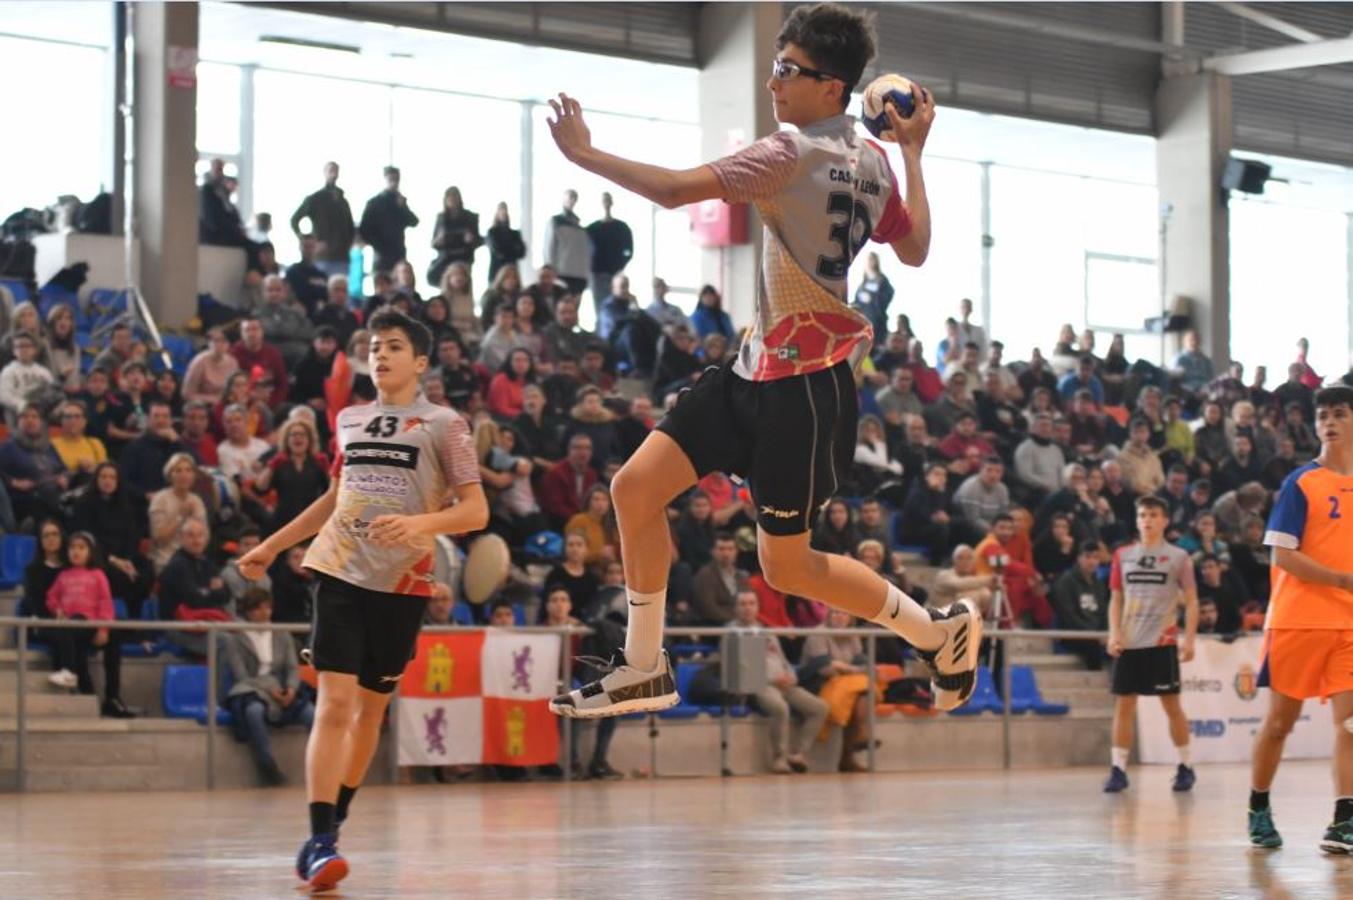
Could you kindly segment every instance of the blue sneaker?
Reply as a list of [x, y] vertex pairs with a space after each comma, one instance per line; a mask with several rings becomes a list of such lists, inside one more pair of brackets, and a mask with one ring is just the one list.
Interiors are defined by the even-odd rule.
[[311, 838], [302, 846], [297, 862], [297, 873], [303, 881], [307, 882], [312, 892], [322, 892], [334, 889], [340, 881], [349, 874], [348, 862], [338, 853], [336, 846], [336, 834], [321, 834]]
[[1249, 810], [1249, 838], [1252, 846], [1267, 848], [1278, 848], [1282, 846], [1282, 839], [1273, 821], [1271, 808], [1257, 810]]
[[1181, 763], [1178, 765], [1172, 786], [1173, 792], [1186, 792], [1190, 791], [1196, 782], [1196, 776], [1192, 768]]
[[1128, 778], [1124, 770], [1116, 766], [1112, 766], [1110, 774], [1104, 785], [1103, 790], [1104, 793], [1118, 793], [1128, 788], [1129, 784]]

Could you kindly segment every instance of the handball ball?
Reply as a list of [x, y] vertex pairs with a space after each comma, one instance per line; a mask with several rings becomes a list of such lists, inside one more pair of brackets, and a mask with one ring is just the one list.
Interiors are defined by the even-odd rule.
[[861, 119], [866, 128], [877, 138], [893, 141], [894, 137], [885, 109], [888, 103], [895, 105], [902, 118], [909, 118], [914, 111], [916, 86], [907, 78], [896, 74], [885, 74], [871, 81], [863, 91]]

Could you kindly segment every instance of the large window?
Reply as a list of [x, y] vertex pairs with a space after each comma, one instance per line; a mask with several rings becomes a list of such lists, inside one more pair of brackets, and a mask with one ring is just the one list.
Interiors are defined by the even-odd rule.
[[339, 187], [343, 189], [356, 221], [360, 219], [365, 200], [383, 188], [382, 170], [391, 161], [390, 87], [325, 78], [262, 70], [255, 72], [253, 210], [271, 212], [274, 223], [273, 238], [279, 260], [287, 262], [299, 259], [299, 248], [289, 226], [290, 217], [306, 196], [323, 186], [323, 166], [330, 160], [340, 163]]
[[[515, 102], [474, 98], [422, 90], [398, 88], [394, 91], [391, 118], [392, 160], [401, 170], [401, 189], [421, 223], [406, 233], [408, 257], [421, 280], [435, 256], [431, 243], [446, 188], [458, 186], [466, 209], [479, 213], [481, 233], [489, 230], [498, 202], [506, 202], [516, 226], [520, 227], [521, 181], [521, 106]], [[486, 246], [477, 253], [473, 279], [477, 288], [487, 286], [488, 252]], [[425, 297], [437, 292], [435, 285], [429, 285]]]
[[[1152, 263], [1158, 256], [1157, 194], [1154, 187], [995, 166], [991, 174], [992, 285], [990, 333], [1007, 344], [1009, 358], [1026, 359], [1034, 346], [1049, 354], [1061, 324], [1069, 323], [1078, 331], [1087, 326], [1111, 323], [1087, 321], [1087, 312], [1098, 313], [1115, 302], [1129, 299], [1135, 311], [1159, 310], [1159, 288]], [[1127, 356], [1160, 360], [1160, 340], [1129, 333]], [[1107, 285], [1105, 267], [1115, 264], [1130, 275], [1131, 289], [1147, 296], [1124, 298], [1125, 284]], [[1145, 324], [1120, 317], [1117, 324], [1126, 332]], [[1106, 351], [1109, 334], [1098, 334], [1097, 353]]]
[[1345, 212], [1233, 199], [1230, 208], [1231, 354], [1251, 371], [1255, 365], [1267, 366], [1271, 388], [1286, 380], [1286, 368], [1296, 357], [1295, 341], [1304, 336], [1310, 341], [1309, 363], [1322, 377], [1340, 376], [1350, 365], [1349, 302], [1349, 216]]
[[[626, 270], [634, 294], [646, 302], [651, 293], [651, 281], [655, 274], [678, 286], [691, 287], [699, 272], [699, 252], [692, 244], [685, 222], [685, 211], [657, 212], [651, 203], [567, 162], [555, 147], [547, 123], [550, 108], [538, 105], [533, 112], [532, 176], [534, 233], [526, 236], [531, 264], [538, 267], [544, 260], [543, 236], [549, 219], [561, 210], [563, 193], [570, 188], [577, 191], [580, 199], [575, 210], [584, 226], [601, 217], [600, 197], [603, 192], [612, 193], [614, 216], [628, 223], [634, 235], [634, 255]], [[623, 154], [631, 154], [653, 164], [684, 168], [699, 164], [699, 130], [697, 126], [606, 114], [588, 114], [587, 118], [595, 145]], [[583, 302], [579, 316], [585, 327], [591, 327], [596, 318], [593, 303]], [[661, 220], [656, 233], [664, 242], [660, 252], [655, 234], [655, 218]]]
[[11, 125], [3, 144], [4, 175], [0, 179], [0, 219], [23, 207], [44, 208], [54, 203], [59, 195], [72, 194], [87, 202], [101, 190], [105, 156], [112, 151], [105, 145], [104, 126], [108, 102], [105, 92], [106, 49], [0, 36], [0, 57], [8, 74], [5, 118]]

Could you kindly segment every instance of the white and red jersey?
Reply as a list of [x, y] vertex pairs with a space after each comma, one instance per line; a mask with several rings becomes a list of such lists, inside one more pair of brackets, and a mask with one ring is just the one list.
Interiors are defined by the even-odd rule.
[[335, 511], [309, 548], [303, 565], [367, 590], [431, 597], [433, 584], [434, 538], [426, 535], [413, 545], [381, 546], [367, 538], [371, 521], [383, 515], [418, 515], [437, 511], [451, 504], [455, 487], [480, 480], [477, 457], [467, 422], [453, 410], [430, 403], [421, 395], [407, 407], [387, 406], [377, 402], [345, 408], [336, 416], [337, 449], [331, 475], [340, 479]]
[[868, 348], [873, 332], [868, 320], [847, 304], [847, 274], [851, 263], [868, 238], [886, 244], [908, 235], [912, 224], [900, 197], [897, 182], [881, 146], [856, 135], [854, 118], [844, 114], [815, 122], [798, 131], [780, 131], [710, 165], [721, 184], [725, 201], [754, 203], [764, 222], [763, 256], [754, 325], [740, 349], [734, 370], [739, 376], [761, 382], [823, 370], [847, 359], [856, 361]]
[[1124, 649], [1136, 649], [1176, 644], [1180, 606], [1185, 594], [1196, 589], [1192, 560], [1188, 553], [1177, 546], [1164, 542], [1150, 549], [1140, 542], [1118, 548], [1113, 555], [1109, 588], [1123, 593], [1123, 609], [1120, 630]]

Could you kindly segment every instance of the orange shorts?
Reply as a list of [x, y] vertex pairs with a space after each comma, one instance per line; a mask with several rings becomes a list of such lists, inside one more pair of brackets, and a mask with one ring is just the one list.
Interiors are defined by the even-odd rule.
[[1319, 629], [1271, 629], [1265, 632], [1264, 659], [1259, 678], [1259, 685], [1268, 687], [1294, 699], [1328, 698], [1336, 694], [1353, 691], [1353, 630]]

